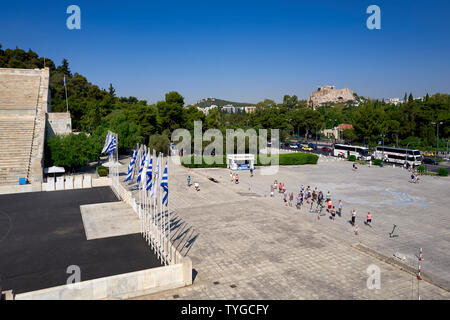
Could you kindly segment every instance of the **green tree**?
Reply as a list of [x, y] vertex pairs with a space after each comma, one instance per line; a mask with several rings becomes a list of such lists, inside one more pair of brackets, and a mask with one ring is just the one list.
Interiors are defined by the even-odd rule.
[[170, 145], [170, 141], [167, 135], [163, 134], [156, 134], [150, 136], [148, 145], [150, 149], [151, 150], [155, 150], [156, 152], [160, 152], [166, 154], [168, 153], [169, 145]]
[[92, 138], [83, 133], [78, 134], [58, 135], [54, 136], [48, 140], [48, 149], [50, 154], [49, 157], [53, 165], [58, 166], [62, 166], [72, 171], [76, 168], [86, 165], [89, 161], [94, 160], [98, 157], [99, 153]]

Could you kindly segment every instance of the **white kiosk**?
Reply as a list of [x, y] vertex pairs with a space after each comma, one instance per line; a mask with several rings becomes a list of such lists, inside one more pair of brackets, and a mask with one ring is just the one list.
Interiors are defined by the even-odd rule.
[[227, 168], [233, 170], [249, 170], [250, 168], [254, 168], [255, 157], [254, 154], [227, 154]]

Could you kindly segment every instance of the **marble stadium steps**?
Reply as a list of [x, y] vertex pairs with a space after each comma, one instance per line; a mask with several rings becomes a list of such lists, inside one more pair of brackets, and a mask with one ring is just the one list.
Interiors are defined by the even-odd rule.
[[15, 184], [16, 186], [19, 182], [19, 178], [28, 178], [29, 165], [32, 147], [32, 143], [34, 126], [34, 117], [16, 116], [0, 116], [0, 185]]
[[36, 75], [25, 76], [21, 75], [0, 74], [0, 113], [11, 113], [23, 111], [29, 111], [30, 113], [34, 111], [37, 103], [40, 83], [40, 76]]

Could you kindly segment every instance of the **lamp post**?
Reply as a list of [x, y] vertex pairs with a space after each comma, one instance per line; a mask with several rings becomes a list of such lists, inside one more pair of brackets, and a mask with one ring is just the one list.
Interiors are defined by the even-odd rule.
[[[415, 142], [416, 143], [420, 142], [418, 140], [417, 141], [413, 141], [409, 142], [408, 143], [406, 147], [407, 150], [409, 145], [409, 144]], [[405, 165], [407, 162], [407, 151], [405, 151]]]
[[434, 125], [436, 125], [436, 148], [435, 161], [437, 161], [438, 150], [440, 149], [438, 149], [439, 143], [439, 124], [443, 124], [443, 122], [430, 122]]

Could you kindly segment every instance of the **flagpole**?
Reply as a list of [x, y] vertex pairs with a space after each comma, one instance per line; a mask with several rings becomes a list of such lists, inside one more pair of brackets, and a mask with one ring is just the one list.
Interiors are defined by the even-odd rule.
[[[167, 197], [167, 202], [168, 220], [168, 248], [170, 260], [169, 258], [169, 264], [172, 264], [171, 245], [170, 237], [171, 231], [171, 221], [170, 202], [169, 193], [168, 193]], [[169, 191], [169, 178], [168, 180], [169, 173], [168, 171], [167, 174], [167, 188]], [[169, 156], [168, 154], [167, 166], [168, 168], [168, 164]], [[167, 170], [169, 171], [169, 169]]]
[[65, 88], [66, 104], [66, 111], [68, 114], [68, 97], [67, 93], [66, 78], [64, 74], [64, 84]]

